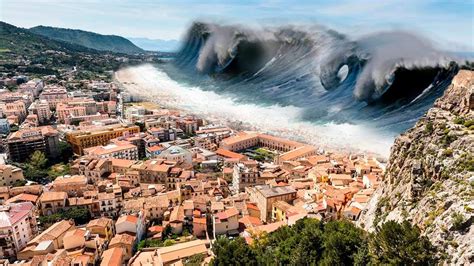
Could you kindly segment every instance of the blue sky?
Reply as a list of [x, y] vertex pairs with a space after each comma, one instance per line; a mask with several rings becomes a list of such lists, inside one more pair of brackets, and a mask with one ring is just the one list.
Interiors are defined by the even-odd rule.
[[443, 49], [463, 51], [474, 51], [474, 0], [346, 0], [280, 1], [276, 0], [258, 1], [241, 0], [215, 1], [186, 1], [102, 0], [0, 0], [0, 20], [22, 27], [29, 27], [40, 25], [82, 29], [105, 34], [113, 34], [129, 37], [141, 37], [167, 39], [179, 39], [193, 20], [209, 20], [222, 23], [238, 23], [251, 26], [287, 24], [321, 24], [354, 37], [376, 31], [399, 29], [412, 31], [420, 33], [432, 40]]

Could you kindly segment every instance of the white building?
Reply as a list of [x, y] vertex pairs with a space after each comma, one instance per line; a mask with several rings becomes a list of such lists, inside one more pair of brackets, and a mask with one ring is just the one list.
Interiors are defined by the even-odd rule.
[[126, 215], [120, 216], [115, 224], [116, 230], [116, 234], [126, 233], [130, 233], [135, 234], [136, 238], [137, 241], [141, 240], [145, 227], [145, 218], [142, 212], [139, 212], [138, 215]]
[[218, 234], [219, 235], [230, 234], [228, 235], [238, 234], [239, 223], [238, 220], [239, 211], [234, 207], [231, 208], [226, 210], [215, 214], [213, 216], [213, 225], [214, 236], [215, 238]]
[[24, 248], [29, 241], [33, 238], [37, 231], [36, 219], [34, 213], [34, 205], [30, 202], [23, 202], [21, 203], [13, 204], [5, 206], [1, 206], [0, 217], [0, 257], [5, 258], [14, 257], [18, 251]]
[[174, 161], [180, 163], [191, 165], [192, 163], [192, 153], [186, 149], [183, 148], [179, 146], [171, 146], [165, 150], [163, 150], [160, 154], [155, 157], [158, 158], [164, 159], [170, 161]]

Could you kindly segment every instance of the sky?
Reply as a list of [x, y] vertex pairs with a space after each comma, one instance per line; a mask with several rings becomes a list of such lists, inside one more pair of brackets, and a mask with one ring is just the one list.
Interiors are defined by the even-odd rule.
[[256, 1], [245, 0], [209, 1], [194, 1], [172, 0], [168, 1], [132, 0], [0, 0], [0, 20], [21, 27], [30, 27], [42, 25], [87, 30], [103, 34], [112, 34], [128, 37], [144, 37], [154, 39], [181, 39], [192, 22], [197, 20], [231, 24], [235, 23], [250, 26], [270, 26], [288, 24], [320, 24], [348, 35], [353, 38], [373, 32], [389, 30], [406, 30], [415, 32], [433, 40], [435, 45], [442, 49], [456, 51], [474, 51], [474, 0], [324, 0], [280, 1], [276, 0]]

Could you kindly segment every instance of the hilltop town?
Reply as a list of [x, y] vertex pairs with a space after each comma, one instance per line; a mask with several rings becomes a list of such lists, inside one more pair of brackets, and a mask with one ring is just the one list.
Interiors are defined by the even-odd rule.
[[0, 191], [1, 215], [0, 257], [20, 265], [37, 265], [41, 261], [57, 265], [143, 265], [148, 264], [165, 265], [197, 259], [208, 263], [213, 256], [210, 250], [213, 240], [220, 236], [241, 237], [251, 244], [259, 234], [273, 232], [285, 225], [292, 225], [305, 218], [327, 221], [342, 219], [356, 222], [383, 177], [384, 165], [373, 158], [360, 154], [331, 153], [321, 148], [259, 132], [237, 131], [226, 125], [214, 124], [200, 117], [177, 110], [166, 109], [155, 103], [141, 101], [126, 91], [121, 84], [108, 80], [76, 80], [70, 71], [62, 75], [35, 76], [6, 74], [1, 78], [0, 105], [0, 130], [2, 141], [4, 164], [0, 165]]

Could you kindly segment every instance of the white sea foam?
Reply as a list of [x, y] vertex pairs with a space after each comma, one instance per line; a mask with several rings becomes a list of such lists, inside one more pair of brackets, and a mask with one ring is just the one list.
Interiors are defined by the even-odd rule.
[[117, 79], [133, 94], [138, 94], [169, 108], [177, 108], [221, 123], [240, 122], [247, 128], [257, 130], [292, 139], [303, 141], [323, 148], [371, 152], [384, 157], [388, 156], [390, 147], [393, 142], [393, 136], [389, 136], [360, 125], [328, 123], [321, 125], [301, 120], [304, 110], [294, 106], [283, 106], [279, 105], [263, 106], [252, 104], [242, 104], [227, 96], [223, 96], [211, 91], [205, 91], [198, 87], [184, 85], [172, 79], [163, 71], [150, 64], [121, 69], [116, 75]]

